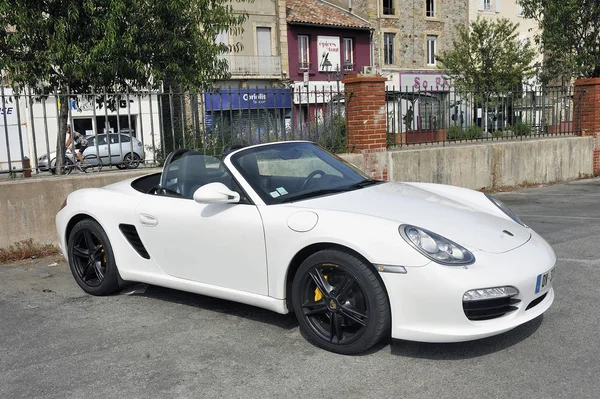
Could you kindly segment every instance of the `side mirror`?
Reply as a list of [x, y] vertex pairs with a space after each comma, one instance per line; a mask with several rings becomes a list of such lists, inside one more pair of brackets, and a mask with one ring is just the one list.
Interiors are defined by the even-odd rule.
[[194, 192], [193, 197], [194, 201], [201, 203], [238, 203], [240, 200], [240, 195], [236, 192], [229, 189], [222, 183], [216, 182], [203, 185]]

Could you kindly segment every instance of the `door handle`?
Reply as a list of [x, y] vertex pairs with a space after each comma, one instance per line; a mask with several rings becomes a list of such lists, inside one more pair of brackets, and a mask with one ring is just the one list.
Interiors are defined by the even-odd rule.
[[140, 214], [139, 218], [142, 225], [146, 226], [153, 227], [158, 225], [158, 220], [154, 216], [146, 214]]

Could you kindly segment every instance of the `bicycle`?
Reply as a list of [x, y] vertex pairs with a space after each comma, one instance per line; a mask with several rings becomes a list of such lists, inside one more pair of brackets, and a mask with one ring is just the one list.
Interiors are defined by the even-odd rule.
[[71, 151], [65, 150], [64, 163], [61, 169], [61, 174], [66, 175], [70, 174], [73, 170], [77, 170], [83, 173], [89, 173], [100, 172], [102, 168], [102, 163], [97, 155], [93, 154], [87, 155], [84, 159], [87, 165], [83, 166], [81, 162], [76, 155], [74, 155]]

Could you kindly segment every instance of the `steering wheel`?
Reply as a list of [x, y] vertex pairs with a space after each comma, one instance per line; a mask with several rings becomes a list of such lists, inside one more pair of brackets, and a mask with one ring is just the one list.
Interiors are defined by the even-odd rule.
[[303, 182], [301, 189], [303, 190], [307, 188], [308, 187], [308, 183], [316, 176], [319, 175], [323, 176], [327, 174], [324, 171], [320, 170], [315, 170], [308, 175]]

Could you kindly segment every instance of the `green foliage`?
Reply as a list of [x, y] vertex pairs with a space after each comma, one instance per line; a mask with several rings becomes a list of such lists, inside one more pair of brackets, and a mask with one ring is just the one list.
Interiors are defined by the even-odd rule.
[[532, 129], [531, 125], [528, 124], [520, 120], [518, 120], [511, 126], [509, 126], [505, 129], [512, 131], [515, 136], [529, 136], [531, 133]]
[[114, 90], [158, 86], [167, 76], [183, 88], [204, 88], [215, 79], [228, 78], [227, 62], [217, 56], [228, 49], [224, 44], [215, 44], [215, 37], [223, 29], [239, 34], [246, 18], [244, 14], [234, 12], [231, 3], [226, 0], [52, 0], [1, 0], [0, 5], [0, 25], [10, 29], [0, 39], [0, 69], [6, 72], [11, 83], [16, 86], [28, 85], [39, 88], [41, 83], [51, 90], [63, 90], [68, 86], [72, 92], [88, 92], [94, 87], [105, 87]]
[[469, 28], [463, 25], [457, 26], [457, 36], [453, 41], [452, 50], [442, 52], [437, 58], [440, 63], [440, 67], [453, 79], [455, 85], [460, 89], [475, 92], [487, 92], [491, 91], [500, 92], [518, 87], [523, 80], [532, 76], [535, 72], [531, 64], [536, 54], [529, 40], [522, 45], [519, 39], [517, 30], [519, 26], [504, 18], [493, 21], [478, 17]]
[[[38, 93], [59, 92], [61, 104], [68, 104], [68, 93], [90, 93], [94, 88], [105, 90], [110, 93], [150, 87], [157, 88], [165, 81], [182, 89], [204, 89], [215, 79], [229, 78], [227, 60], [218, 56], [230, 49], [226, 45], [215, 43], [216, 34], [226, 29], [235, 36], [241, 34], [246, 14], [235, 12], [230, 0], [0, 0], [0, 25], [5, 31], [0, 37], [0, 71], [6, 74], [9, 82], [16, 90], [28, 86]], [[59, 131], [65, 133], [69, 107], [60, 107]], [[60, 133], [57, 137], [57, 154], [64, 154], [64, 136]], [[62, 156], [57, 158], [57, 167], [62, 166]], [[253, 0], [232, 0], [238, 2]]]
[[591, 78], [600, 76], [600, 2], [596, 0], [518, 0], [523, 7], [525, 16], [536, 20], [541, 32], [536, 39], [541, 46], [542, 51], [547, 55], [544, 59], [544, 64], [542, 80], [547, 82], [553, 78], [562, 77], [567, 79], [581, 77]]
[[474, 125], [470, 126], [464, 131], [460, 126], [452, 126], [448, 129], [447, 136], [447, 140], [469, 140], [478, 139], [483, 137], [483, 130], [478, 126]]

